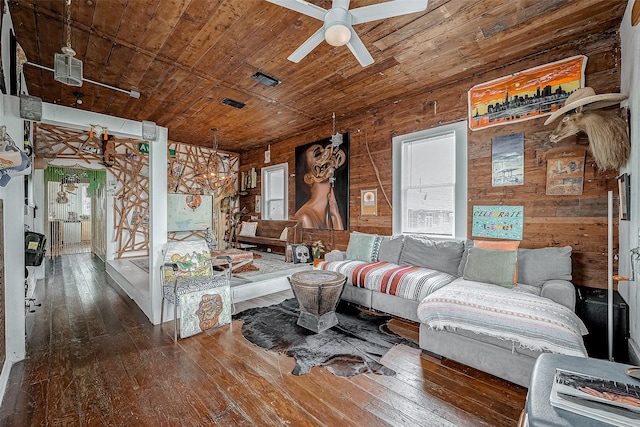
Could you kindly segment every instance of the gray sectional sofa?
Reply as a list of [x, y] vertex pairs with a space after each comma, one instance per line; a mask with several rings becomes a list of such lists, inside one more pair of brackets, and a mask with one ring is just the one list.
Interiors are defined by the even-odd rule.
[[[418, 306], [425, 297], [457, 281], [464, 281], [469, 253], [474, 250], [474, 241], [435, 239], [416, 236], [379, 237], [360, 233], [352, 233], [347, 251], [333, 251], [325, 255], [325, 262], [320, 264], [316, 268], [340, 271], [347, 275], [347, 283], [342, 295], [343, 299], [361, 306], [418, 322]], [[421, 322], [419, 345], [425, 352], [459, 362], [523, 386], [527, 387], [536, 358], [542, 352], [520, 347], [512, 342], [458, 328], [431, 328]], [[572, 315], [575, 309], [576, 293], [571, 280], [571, 246], [557, 248], [517, 249], [517, 290], [545, 297], [570, 309]], [[490, 273], [504, 276], [506, 272], [498, 273], [499, 267], [492, 265], [486, 270]], [[398, 275], [404, 275], [403, 280], [389, 279]], [[376, 289], [384, 281], [383, 289]], [[389, 286], [397, 286], [390, 293]]]

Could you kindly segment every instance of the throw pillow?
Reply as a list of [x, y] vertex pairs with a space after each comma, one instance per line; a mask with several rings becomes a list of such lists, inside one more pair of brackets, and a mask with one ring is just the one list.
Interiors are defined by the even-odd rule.
[[432, 239], [430, 238], [407, 235], [404, 240], [404, 245], [399, 264], [404, 265], [413, 265], [431, 269], [447, 273], [456, 277], [462, 256], [465, 242], [457, 240]]
[[286, 241], [287, 239], [288, 231], [288, 227], [285, 227], [281, 233], [279, 240], [281, 240]]
[[[517, 251], [520, 241], [503, 240], [503, 241], [498, 240], [494, 241], [478, 240], [473, 240], [473, 246], [475, 247], [487, 249], [505, 250], [512, 251]], [[512, 284], [515, 286], [517, 284], [518, 276], [518, 267], [517, 262], [515, 264], [516, 266]]]
[[351, 232], [346, 254], [347, 259], [352, 260], [369, 262], [377, 260], [380, 246], [381, 237], [376, 235], [356, 232]]
[[510, 288], [513, 286], [513, 279], [517, 258], [517, 251], [511, 251], [492, 249], [487, 249], [474, 247], [469, 249], [467, 261], [464, 271], [463, 278], [468, 280], [493, 284], [503, 287]]
[[543, 285], [546, 281], [554, 279], [572, 281], [572, 267], [571, 260], [572, 246], [566, 246], [564, 247], [551, 247], [535, 249], [518, 249], [518, 282], [539, 287]]
[[404, 242], [404, 235], [398, 236], [381, 237], [380, 245], [377, 261], [383, 261], [395, 264], [399, 264]]
[[312, 263], [313, 261], [311, 249], [311, 245], [299, 244], [291, 245], [293, 264], [301, 263]]
[[509, 240], [497, 240], [493, 241], [481, 240], [473, 240], [474, 247], [477, 247], [487, 249], [508, 250], [512, 251], [516, 251], [519, 247], [520, 241], [516, 240], [515, 241]]
[[258, 223], [256, 222], [244, 222], [241, 224], [241, 228], [239, 234], [240, 236], [255, 237]]

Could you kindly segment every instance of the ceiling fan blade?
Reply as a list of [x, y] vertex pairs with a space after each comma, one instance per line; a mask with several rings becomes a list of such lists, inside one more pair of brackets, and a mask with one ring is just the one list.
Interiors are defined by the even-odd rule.
[[350, 10], [350, 12], [353, 18], [352, 25], [354, 25], [407, 14], [419, 12], [426, 10], [428, 2], [428, 0], [395, 0], [358, 8]]
[[354, 30], [355, 29], [351, 28], [351, 38], [347, 45], [347, 46], [361, 65], [362, 67], [366, 67], [374, 62], [373, 58], [366, 48], [362, 41]]
[[317, 19], [323, 21], [327, 10], [303, 0], [267, 0], [267, 1], [289, 9]]
[[310, 37], [297, 49], [288, 57], [288, 60], [297, 63], [301, 60], [316, 47], [324, 40], [324, 27], [322, 27], [317, 31]]

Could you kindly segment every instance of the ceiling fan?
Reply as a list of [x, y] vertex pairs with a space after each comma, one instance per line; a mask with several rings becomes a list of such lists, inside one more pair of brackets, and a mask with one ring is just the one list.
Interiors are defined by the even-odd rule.
[[302, 59], [324, 40], [332, 46], [341, 46], [346, 45], [363, 67], [372, 64], [374, 60], [352, 26], [372, 21], [423, 11], [427, 8], [428, 0], [394, 0], [349, 10], [350, 0], [333, 0], [331, 9], [327, 10], [303, 0], [266, 0], [270, 2], [314, 18], [324, 22], [324, 25], [288, 57], [290, 61], [298, 63]]

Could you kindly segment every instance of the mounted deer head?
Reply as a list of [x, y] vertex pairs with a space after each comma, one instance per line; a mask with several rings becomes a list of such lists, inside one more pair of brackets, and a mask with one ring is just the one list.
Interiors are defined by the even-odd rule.
[[605, 111], [585, 111], [565, 115], [559, 124], [549, 137], [551, 142], [555, 143], [583, 131], [589, 139], [589, 147], [599, 170], [618, 169], [625, 165], [629, 157], [631, 148], [626, 123], [616, 113]]

